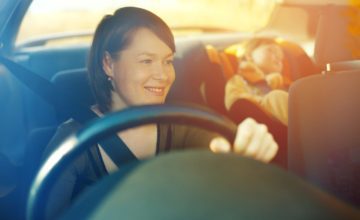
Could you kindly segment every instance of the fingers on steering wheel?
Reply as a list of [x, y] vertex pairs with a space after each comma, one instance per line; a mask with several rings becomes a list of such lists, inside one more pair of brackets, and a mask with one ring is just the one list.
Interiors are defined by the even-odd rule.
[[210, 148], [212, 152], [217, 153], [229, 153], [231, 150], [231, 146], [230, 144], [225, 138], [221, 137], [215, 137], [210, 143]]
[[256, 126], [256, 122], [252, 118], [248, 118], [238, 125], [237, 134], [234, 143], [234, 152], [236, 153], [243, 154], [246, 150], [246, 149], [250, 142], [252, 138], [253, 132], [254, 127]]
[[278, 146], [276, 142], [274, 140], [272, 135], [268, 133], [264, 139], [263, 146], [261, 150], [259, 152], [256, 159], [260, 160], [264, 162], [268, 162], [272, 159], [273, 159], [276, 154], [278, 150]]
[[248, 118], [242, 122], [238, 127], [237, 135], [234, 144], [234, 152], [263, 161], [264, 162], [268, 162], [273, 159], [276, 154], [278, 150], [278, 145], [274, 140], [272, 135], [268, 132], [267, 125], [259, 124], [252, 118]]
[[275, 156], [277, 152], [279, 147], [278, 146], [278, 145], [274, 140], [272, 135], [271, 134], [267, 134], [269, 135], [268, 140], [269, 146], [267, 147], [263, 157], [262, 156], [262, 161], [267, 162], [271, 161]]
[[254, 133], [251, 138], [250, 142], [246, 149], [244, 153], [245, 156], [253, 157], [254, 158], [258, 158], [259, 154], [265, 146], [264, 146], [267, 135], [268, 135], [266, 126], [262, 124], [258, 124], [254, 129]]
[[[266, 125], [258, 124], [255, 120], [251, 118], [246, 118], [238, 127], [237, 134], [234, 143], [234, 152], [249, 157], [260, 160], [264, 162], [269, 162], [275, 156], [278, 149], [278, 145], [274, 140], [272, 135], [268, 131]], [[231, 151], [231, 146], [229, 142], [225, 138], [221, 137], [215, 137], [210, 143], [210, 148], [213, 152], [218, 153], [227, 153]]]

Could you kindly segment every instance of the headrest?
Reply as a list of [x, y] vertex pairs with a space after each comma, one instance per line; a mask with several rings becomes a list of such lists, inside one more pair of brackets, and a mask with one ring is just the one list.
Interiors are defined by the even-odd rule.
[[87, 75], [87, 69], [83, 68], [78, 69], [73, 69], [69, 70], [61, 71], [55, 74], [51, 80], [55, 85], [57, 89], [62, 91], [64, 95], [69, 95], [66, 97], [71, 97], [80, 103], [79, 104], [91, 106], [95, 103], [89, 83]]
[[284, 66], [283, 73], [285, 80], [290, 80], [286, 84], [290, 85], [294, 81], [307, 76], [319, 73], [320, 72], [316, 67], [312, 59], [308, 55], [302, 47], [298, 44], [294, 42], [285, 40], [277, 40], [278, 44], [283, 50], [285, 56], [284, 59]]
[[[359, 50], [357, 44], [359, 44], [360, 37], [357, 33], [357, 35], [351, 31], [352, 25], [356, 26], [356, 15], [359, 16], [360, 10], [353, 8], [349, 6], [334, 6], [330, 5], [321, 13], [319, 21], [316, 35], [315, 44], [315, 49], [314, 54], [315, 62], [324, 69], [325, 65], [329, 63], [341, 61], [358, 59], [360, 58], [356, 51]], [[349, 13], [351, 9], [351, 13]]]
[[79, 69], [74, 69], [62, 71], [59, 72], [54, 75], [51, 80], [58, 92], [58, 102], [61, 109], [57, 109], [58, 117], [62, 120], [66, 119], [86, 110], [91, 106], [95, 104], [95, 99], [92, 92], [87, 75], [87, 68], [81, 68]]
[[[221, 66], [217, 63], [212, 63], [205, 45], [200, 41], [188, 40], [177, 42], [177, 50], [174, 65], [176, 72], [176, 79], [169, 93], [166, 102], [189, 102], [210, 107], [221, 113], [225, 111], [224, 102], [224, 93], [225, 79], [222, 72]], [[216, 54], [216, 49], [213, 47], [214, 51]]]
[[330, 71], [334, 72], [341, 71], [360, 70], [360, 59], [358, 60], [353, 60], [345, 61], [330, 63], [326, 65], [326, 71]]
[[174, 62], [174, 67], [176, 71], [176, 79], [167, 97], [167, 101], [172, 102], [174, 101], [179, 102], [190, 102], [200, 104], [205, 104], [204, 100], [199, 90], [200, 86], [206, 77], [207, 73], [211, 70], [213, 65], [209, 59], [204, 45], [199, 41], [182, 41], [177, 43], [177, 50]]

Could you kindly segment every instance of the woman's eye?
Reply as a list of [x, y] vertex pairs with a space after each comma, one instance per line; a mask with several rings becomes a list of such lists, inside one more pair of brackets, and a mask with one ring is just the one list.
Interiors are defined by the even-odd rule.
[[171, 59], [168, 60], [167, 59], [165, 63], [169, 65], [173, 64], [173, 60]]
[[150, 59], [143, 59], [145, 60], [141, 60], [140, 62], [146, 64], [151, 64], [152, 62], [152, 60]]

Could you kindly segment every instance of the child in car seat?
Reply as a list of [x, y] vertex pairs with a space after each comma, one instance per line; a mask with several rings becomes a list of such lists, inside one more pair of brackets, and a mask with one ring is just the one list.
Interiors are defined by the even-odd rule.
[[231, 78], [228, 81], [225, 88], [225, 107], [229, 110], [236, 101], [240, 99], [246, 99], [260, 105], [261, 108], [269, 113], [286, 125], [288, 121], [288, 93], [284, 91], [286, 87], [284, 83], [284, 79], [281, 73], [283, 68], [283, 52], [280, 46], [278, 46], [275, 40], [267, 38], [254, 38], [243, 43], [237, 48], [238, 64], [238, 69], [235, 75]]

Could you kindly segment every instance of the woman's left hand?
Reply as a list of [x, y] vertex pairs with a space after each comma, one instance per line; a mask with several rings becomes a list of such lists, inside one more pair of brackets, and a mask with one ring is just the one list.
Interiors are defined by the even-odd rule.
[[272, 160], [275, 156], [278, 150], [278, 145], [273, 138], [273, 136], [269, 133], [266, 125], [257, 123], [254, 119], [248, 118], [241, 122], [238, 126], [237, 132], [233, 146], [232, 148], [230, 144], [224, 137], [217, 137], [213, 139], [210, 143], [210, 148], [213, 152], [220, 153], [230, 153], [233, 149], [233, 152], [242, 155], [258, 160], [262, 161], [267, 163]]

